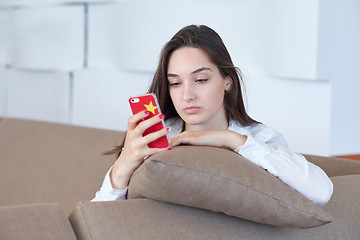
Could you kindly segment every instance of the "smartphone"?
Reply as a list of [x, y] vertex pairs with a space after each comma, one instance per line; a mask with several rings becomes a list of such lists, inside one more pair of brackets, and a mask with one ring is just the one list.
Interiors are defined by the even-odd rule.
[[[142, 121], [146, 120], [154, 116], [155, 115], [161, 114], [161, 111], [155, 94], [146, 94], [144, 95], [137, 96], [131, 97], [129, 99], [129, 103], [133, 114], [135, 114], [141, 111], [146, 110], [150, 112], [150, 114], [145, 118], [138, 122], [138, 124]], [[165, 148], [169, 147], [169, 141], [166, 135], [162, 137], [161, 137], [147, 145], [151, 148]], [[152, 126], [146, 130], [144, 131], [143, 136], [145, 136], [149, 134], [150, 133], [158, 131], [164, 128], [165, 126], [163, 119], [162, 121]]]

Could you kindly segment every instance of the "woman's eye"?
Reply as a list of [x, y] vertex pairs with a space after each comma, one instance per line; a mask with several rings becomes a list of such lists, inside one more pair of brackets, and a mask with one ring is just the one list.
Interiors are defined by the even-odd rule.
[[204, 83], [209, 80], [207, 79], [197, 79], [196, 82], [199, 83]]
[[171, 82], [170, 81], [169, 86], [177, 86], [181, 84], [178, 82]]

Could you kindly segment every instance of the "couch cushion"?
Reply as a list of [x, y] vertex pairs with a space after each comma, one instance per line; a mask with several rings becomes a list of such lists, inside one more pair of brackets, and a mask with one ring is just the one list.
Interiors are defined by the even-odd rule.
[[1, 195], [0, 206], [41, 203], [46, 202], [61, 203], [67, 213], [71, 211], [79, 200], [91, 200], [102, 183], [105, 174], [115, 160], [115, 156], [102, 156], [102, 152], [108, 150], [121, 141], [124, 136], [122, 132], [96, 129], [36, 121], [4, 118], [0, 123], [0, 189]]
[[27, 205], [11, 207], [0, 207], [0, 239], [6, 240], [22, 239], [31, 240], [52, 239], [54, 240], [59, 239], [76, 239], [75, 235], [69, 222], [64, 212], [59, 204], [39, 204], [35, 205]]
[[328, 224], [308, 229], [284, 228], [256, 223], [235, 217], [200, 209], [146, 199], [132, 199], [123, 201], [101, 202], [80, 202], [69, 217], [78, 238], [84, 240], [90, 239], [94, 240], [121, 239], [125, 240], [140, 239], [152, 239], [163, 240], [167, 239], [210, 240], [226, 239], [247, 240], [307, 240], [311, 239], [322, 240], [338, 239], [345, 240], [358, 240], [360, 235], [360, 207], [359, 203], [360, 195], [360, 175], [333, 177], [334, 193], [328, 204], [322, 207], [333, 216], [333, 221]]
[[232, 216], [270, 225], [303, 228], [307, 228], [322, 225], [330, 222], [331, 218], [326, 212], [306, 198], [297, 193], [285, 184], [269, 173], [233, 151], [211, 147], [187, 146], [181, 146], [168, 151], [152, 156], [141, 165], [133, 175], [129, 185], [128, 198], [139, 198], [144, 197], [157, 200], [210, 210], [216, 212], [222, 212]]

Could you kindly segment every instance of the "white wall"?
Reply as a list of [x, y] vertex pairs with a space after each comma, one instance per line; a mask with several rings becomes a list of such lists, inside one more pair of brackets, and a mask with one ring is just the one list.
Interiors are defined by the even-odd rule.
[[303, 81], [275, 78], [271, 78], [265, 75], [255, 74], [250, 74], [250, 79], [247, 83], [247, 91], [249, 98], [249, 113], [257, 119], [261, 121], [270, 127], [279, 131], [284, 135], [290, 146], [294, 151], [303, 152], [306, 148], [306, 152], [310, 153], [327, 155], [330, 150], [330, 138], [331, 94], [332, 87], [330, 82], [324, 81]]
[[59, 71], [83, 67], [84, 53], [84, 7], [80, 5], [70, 6], [39, 6], [35, 7], [29, 7], [16, 9], [12, 11], [12, 29], [10, 57], [10, 65], [15, 68], [29, 69], [34, 70], [50, 70]]
[[68, 109], [69, 103], [69, 82], [68, 73], [64, 72], [59, 73], [53, 72], [17, 71], [11, 69], [5, 72], [6, 92], [6, 110], [7, 116], [21, 118], [36, 119], [64, 123], [68, 123], [69, 119], [69, 113]]
[[[299, 152], [323, 155], [360, 152], [356, 134], [360, 128], [356, 123], [359, 119], [357, 114], [350, 120], [340, 116], [352, 115], [352, 108], [359, 108], [358, 97], [349, 94], [353, 89], [351, 84], [359, 74], [354, 60], [358, 60], [358, 18], [355, 14], [359, 4], [354, 0], [344, 1], [351, 7], [345, 8], [339, 18], [331, 18], [336, 8], [342, 6], [343, 1], [303, 0], [263, 0], [241, 1], [232, 0], [220, 1], [190, 0], [176, 1], [91, 1], [31, 0], [0, 0], [0, 116], [28, 118], [110, 129], [125, 129], [130, 111], [126, 101], [129, 96], [145, 92], [156, 66], [160, 50], [165, 42], [182, 27], [189, 24], [206, 24], [216, 30], [223, 39], [233, 57], [234, 63], [244, 71], [247, 89], [249, 113], [257, 119], [284, 134], [291, 148]], [[344, 48], [348, 40], [342, 39], [343, 35], [355, 36], [353, 42]], [[329, 60], [344, 57], [345, 52], [352, 57], [346, 62]], [[328, 48], [338, 49], [328, 58]], [[351, 123], [344, 131], [344, 121]], [[336, 35], [338, 39], [329, 38], [330, 33]], [[343, 84], [344, 71], [348, 80]], [[338, 40], [342, 43], [343, 48], [338, 48]], [[334, 73], [334, 65], [341, 65]]]
[[6, 93], [7, 85], [6, 87], [5, 75], [7, 71], [2, 67], [4, 66], [0, 66], [0, 116], [5, 116], [6, 114], [6, 102], [7, 98]]
[[333, 85], [332, 100], [330, 148], [330, 154], [339, 154], [360, 153], [360, 93], [360, 25], [360, 1], [354, 0], [345, 0], [341, 1], [335, 0], [322, 0], [320, 3], [320, 26], [319, 33], [318, 72], [319, 78], [329, 79]]
[[116, 70], [109, 69], [105, 70], [101, 69], [83, 69], [74, 71], [73, 105], [72, 110], [72, 123], [77, 125], [92, 126], [103, 128], [125, 130], [127, 129], [127, 118], [131, 115], [131, 111], [128, 105], [128, 97], [137, 95], [137, 94], [146, 92], [152, 78], [152, 74], [145, 73], [141, 74], [137, 74]]

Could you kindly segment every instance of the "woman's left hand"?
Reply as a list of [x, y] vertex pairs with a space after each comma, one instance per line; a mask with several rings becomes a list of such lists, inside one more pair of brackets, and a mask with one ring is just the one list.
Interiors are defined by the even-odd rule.
[[246, 142], [247, 136], [228, 130], [208, 130], [206, 131], [185, 131], [171, 139], [170, 140], [170, 146], [176, 146], [181, 144], [194, 145], [211, 146], [218, 147], [226, 147], [234, 150], [238, 147], [242, 145]]

